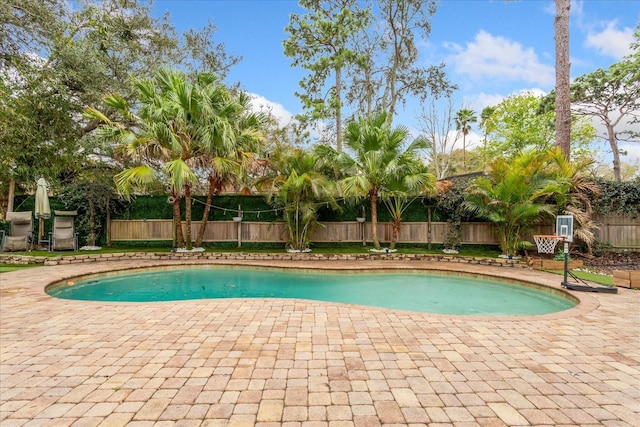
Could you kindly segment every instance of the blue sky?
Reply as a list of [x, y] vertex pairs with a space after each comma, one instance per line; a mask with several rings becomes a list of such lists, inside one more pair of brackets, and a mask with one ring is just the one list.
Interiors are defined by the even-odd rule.
[[[546, 94], [553, 88], [555, 80], [554, 22], [555, 8], [553, 0], [442, 0], [432, 21], [432, 32], [429, 39], [420, 44], [423, 65], [446, 63], [448, 78], [461, 88], [456, 95], [460, 104], [478, 111], [489, 105], [494, 105], [511, 94], [527, 90]], [[284, 30], [290, 14], [304, 12], [294, 0], [156, 0], [155, 7], [158, 14], [169, 12], [173, 23], [180, 32], [190, 28], [202, 28], [209, 20], [218, 28], [214, 41], [224, 43], [228, 52], [244, 57], [242, 62], [232, 69], [227, 83], [240, 82], [242, 89], [263, 98], [282, 118], [301, 112], [301, 105], [294, 94], [305, 71], [291, 67], [291, 60], [283, 55], [282, 41], [288, 36]], [[635, 29], [640, 19], [640, 3], [632, 0], [572, 0], [570, 31], [571, 76], [575, 77], [615, 63], [628, 53]], [[410, 103], [397, 121], [413, 127], [419, 106]], [[640, 157], [640, 143], [629, 148]]]

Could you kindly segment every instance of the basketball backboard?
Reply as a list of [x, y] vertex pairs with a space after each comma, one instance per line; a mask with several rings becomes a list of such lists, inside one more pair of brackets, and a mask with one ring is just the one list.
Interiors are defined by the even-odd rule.
[[573, 221], [574, 219], [572, 215], [558, 215], [556, 219], [556, 234], [558, 237], [562, 237], [564, 241], [569, 242], [573, 242]]

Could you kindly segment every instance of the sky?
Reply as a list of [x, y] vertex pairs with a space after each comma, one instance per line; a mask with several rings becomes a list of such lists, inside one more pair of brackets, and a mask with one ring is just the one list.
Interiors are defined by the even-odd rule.
[[[421, 64], [427, 66], [445, 63], [448, 79], [459, 86], [456, 96], [456, 104], [476, 111], [478, 116], [484, 107], [494, 105], [510, 95], [528, 91], [541, 94], [551, 92], [555, 83], [555, 62], [554, 29], [555, 6], [553, 0], [442, 0], [431, 22], [432, 28], [430, 38], [419, 43]], [[299, 88], [298, 82], [306, 75], [303, 69], [291, 67], [291, 59], [284, 55], [282, 43], [289, 36], [284, 30], [292, 13], [304, 13], [295, 0], [155, 0], [155, 12], [159, 15], [168, 12], [177, 30], [200, 29], [210, 20], [218, 29], [214, 36], [215, 42], [224, 43], [227, 52], [242, 57], [242, 61], [231, 70], [227, 83], [240, 83], [242, 89], [256, 96], [257, 101], [272, 108], [274, 113], [285, 120], [302, 111], [301, 104], [294, 94]], [[634, 31], [640, 20], [640, 3], [635, 0], [573, 0], [571, 5], [570, 38], [571, 78], [613, 65], [629, 53]], [[410, 103], [394, 122], [404, 124], [415, 130], [420, 107], [417, 103]], [[631, 143], [621, 146], [630, 153], [623, 161], [640, 159], [640, 143]], [[471, 145], [481, 137], [474, 133], [468, 137]], [[609, 147], [603, 143], [597, 147], [605, 151]]]

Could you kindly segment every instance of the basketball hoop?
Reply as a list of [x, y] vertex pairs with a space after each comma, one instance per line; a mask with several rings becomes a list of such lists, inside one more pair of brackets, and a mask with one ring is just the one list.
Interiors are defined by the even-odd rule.
[[534, 235], [533, 237], [537, 247], [539, 253], [551, 254], [555, 253], [555, 249], [557, 244], [560, 240], [565, 240], [561, 236], [553, 235]]

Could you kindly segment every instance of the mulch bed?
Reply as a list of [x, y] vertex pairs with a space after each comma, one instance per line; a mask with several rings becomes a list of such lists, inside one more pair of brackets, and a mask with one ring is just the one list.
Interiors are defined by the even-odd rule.
[[[609, 251], [603, 253], [599, 256], [590, 257], [584, 254], [571, 252], [571, 257], [576, 260], [581, 259], [584, 263], [585, 267], [605, 274], [612, 275], [613, 270], [640, 271], [640, 252], [615, 252]], [[534, 252], [527, 255], [531, 259], [552, 259], [554, 255], [544, 254], [539, 254]]]

